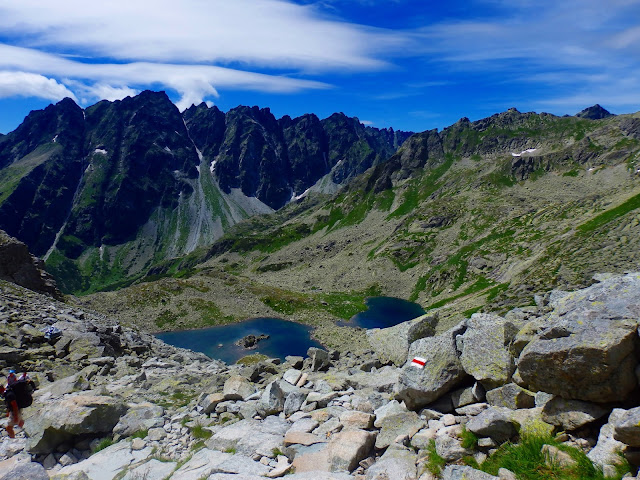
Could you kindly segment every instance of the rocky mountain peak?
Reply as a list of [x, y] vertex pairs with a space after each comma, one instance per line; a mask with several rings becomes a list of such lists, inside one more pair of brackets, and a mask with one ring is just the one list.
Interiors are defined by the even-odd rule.
[[593, 120], [597, 120], [613, 116], [611, 113], [598, 104], [584, 109], [582, 111], [576, 114], [576, 117], [588, 119]]

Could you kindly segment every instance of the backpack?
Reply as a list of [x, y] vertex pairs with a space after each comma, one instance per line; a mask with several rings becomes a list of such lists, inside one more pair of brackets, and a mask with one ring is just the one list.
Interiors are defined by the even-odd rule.
[[33, 402], [32, 392], [33, 392], [32, 382], [22, 381], [18, 381], [10, 386], [8, 390], [12, 391], [16, 398], [16, 402], [19, 408], [25, 408], [31, 406]]

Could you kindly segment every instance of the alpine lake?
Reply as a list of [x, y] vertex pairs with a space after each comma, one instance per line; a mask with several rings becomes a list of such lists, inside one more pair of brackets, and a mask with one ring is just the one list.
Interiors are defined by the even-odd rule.
[[[312, 327], [278, 318], [255, 318], [238, 323], [201, 329], [159, 333], [158, 338], [171, 345], [204, 353], [211, 358], [221, 360], [229, 364], [234, 363], [244, 356], [259, 353], [272, 358], [282, 358], [289, 355], [305, 356], [309, 347], [323, 347], [311, 337]], [[392, 297], [371, 297], [366, 300], [367, 310], [356, 315], [349, 320], [338, 322], [336, 325], [365, 328], [387, 328], [423, 315], [424, 311], [418, 304]], [[256, 349], [245, 349], [235, 343], [247, 335], [269, 335], [268, 339], [260, 340]]]

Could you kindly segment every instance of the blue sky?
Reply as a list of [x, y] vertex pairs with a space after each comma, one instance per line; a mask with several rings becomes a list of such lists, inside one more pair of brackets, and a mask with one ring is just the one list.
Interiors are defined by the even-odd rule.
[[640, 0], [536, 0], [481, 0], [436, 2], [427, 0], [180, 0], [115, 0], [104, 2], [32, 0], [0, 1], [0, 133], [12, 131], [30, 110], [38, 109], [69, 95], [84, 107], [103, 99], [115, 100], [145, 89], [165, 90], [180, 109], [205, 101], [226, 111], [240, 104], [270, 107], [276, 117], [314, 112], [321, 118], [340, 111], [374, 126], [416, 131], [448, 126], [464, 115], [474, 120], [515, 106], [518, 110], [571, 114], [597, 102], [616, 114], [640, 111]]

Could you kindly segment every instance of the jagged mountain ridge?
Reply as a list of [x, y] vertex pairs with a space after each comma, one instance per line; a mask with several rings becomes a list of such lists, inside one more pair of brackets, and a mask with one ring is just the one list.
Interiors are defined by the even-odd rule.
[[271, 212], [310, 189], [333, 192], [356, 175], [391, 156], [410, 133], [362, 126], [358, 120], [338, 113], [322, 121], [313, 115], [277, 120], [268, 109], [238, 107], [226, 113], [202, 104], [180, 113], [164, 92], [146, 92], [114, 102], [102, 101], [82, 111], [70, 98], [30, 114], [20, 127], [0, 139], [0, 226], [12, 235], [28, 244], [33, 253], [46, 258], [50, 269], [59, 276], [76, 279], [72, 285], [61, 284], [69, 291], [89, 288], [89, 277], [97, 275], [107, 283], [141, 272], [155, 262], [189, 252], [220, 237], [228, 227], [252, 215]]
[[[149, 329], [176, 329], [259, 316], [284, 316], [317, 325], [329, 325], [373, 293], [417, 300], [425, 309], [444, 308], [442, 325], [448, 325], [447, 317], [480, 310], [509, 308], [529, 303], [533, 294], [554, 288], [569, 289], [588, 286], [594, 273], [607, 271], [621, 273], [638, 267], [640, 222], [640, 114], [612, 116], [597, 120], [520, 112], [514, 109], [472, 123], [465, 118], [441, 132], [429, 131], [411, 136], [391, 159], [367, 171], [329, 201], [307, 199], [287, 206], [273, 215], [256, 217], [235, 226], [205, 254], [199, 253], [155, 267], [151, 279], [164, 275], [161, 281], [135, 286], [115, 294], [98, 295], [87, 300], [97, 309], [103, 301], [125, 321], [144, 324]], [[205, 318], [201, 310], [189, 306], [205, 302], [216, 315]], [[147, 301], [162, 295], [163, 304]], [[186, 275], [178, 280], [170, 277], [180, 273]]]

